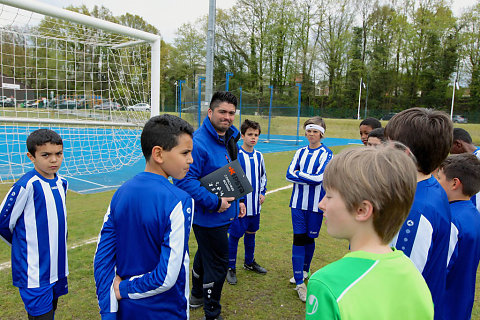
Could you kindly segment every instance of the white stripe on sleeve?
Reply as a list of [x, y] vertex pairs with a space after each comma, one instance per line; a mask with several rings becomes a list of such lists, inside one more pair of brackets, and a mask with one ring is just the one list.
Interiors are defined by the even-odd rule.
[[456, 226], [452, 223], [451, 222], [451, 227], [449, 244], [447, 260], [447, 267], [448, 267], [452, 255], [458, 242], [458, 236], [459, 232]]
[[422, 273], [427, 261], [428, 255], [429, 250], [432, 242], [433, 228], [429, 221], [422, 215], [421, 215], [418, 227], [413, 246], [411, 251], [410, 258], [420, 272]]
[[170, 253], [167, 264], [167, 272], [163, 284], [158, 288], [142, 293], [134, 293], [128, 294], [130, 299], [139, 299], [149, 297], [169, 290], [176, 282], [182, 265], [183, 257], [185, 234], [184, 222], [185, 218], [183, 212], [182, 202], [179, 202], [170, 214], [171, 225], [171, 229], [169, 241]]

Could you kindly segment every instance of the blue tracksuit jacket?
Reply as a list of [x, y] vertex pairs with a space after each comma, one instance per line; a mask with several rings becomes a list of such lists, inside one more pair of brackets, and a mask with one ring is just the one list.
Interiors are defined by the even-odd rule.
[[227, 150], [226, 145], [231, 145], [237, 142], [240, 136], [240, 132], [233, 126], [230, 127], [225, 135], [226, 141], [221, 139], [213, 127], [208, 116], [203, 122], [202, 126], [194, 132], [192, 157], [194, 161], [190, 166], [190, 170], [184, 178], [180, 180], [174, 180], [175, 184], [192, 196], [195, 201], [195, 212], [193, 224], [205, 227], [217, 227], [229, 224], [235, 219], [239, 212], [238, 201], [232, 202], [230, 208], [221, 213], [217, 212], [219, 205], [219, 200], [217, 196], [209, 191], [200, 184], [199, 179], [225, 165], [229, 162], [236, 159], [238, 154], [238, 146], [236, 153], [232, 158]]

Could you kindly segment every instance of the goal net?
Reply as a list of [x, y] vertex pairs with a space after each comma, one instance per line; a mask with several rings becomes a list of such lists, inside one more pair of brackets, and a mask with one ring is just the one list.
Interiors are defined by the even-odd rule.
[[[69, 176], [110, 172], [135, 163], [142, 157], [139, 138], [143, 125], [150, 116], [158, 113], [159, 93], [151, 87], [159, 87], [159, 36], [147, 33], [91, 17], [41, 4], [29, 7], [34, 2], [29, 0], [13, 1], [0, 0], [0, 183], [15, 180], [33, 167], [26, 155], [26, 137], [37, 128], [49, 128], [58, 132], [63, 138], [65, 159], [60, 173]], [[43, 15], [42, 12], [53, 12], [52, 16]]]

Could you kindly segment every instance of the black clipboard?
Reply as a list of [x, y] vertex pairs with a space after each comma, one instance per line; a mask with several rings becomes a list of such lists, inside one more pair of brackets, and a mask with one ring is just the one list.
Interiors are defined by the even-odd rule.
[[238, 160], [235, 160], [199, 179], [202, 186], [212, 193], [216, 194], [219, 197], [233, 197], [238, 199], [253, 191], [253, 187], [247, 178]]

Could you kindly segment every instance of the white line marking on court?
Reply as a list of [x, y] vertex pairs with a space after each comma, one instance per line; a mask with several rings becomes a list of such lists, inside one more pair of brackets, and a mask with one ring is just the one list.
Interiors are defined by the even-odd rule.
[[[86, 240], [82, 241], [81, 241], [72, 245], [68, 248], [69, 250], [78, 248], [79, 247], [89, 244], [97, 242], [97, 237]], [[0, 263], [0, 271], [4, 269], [7, 269], [11, 267], [11, 262], [9, 261], [7, 262]]]
[[3, 262], [5, 263], [1, 263], [0, 266], [0, 270], [1, 270], [5, 269], [10, 268], [11, 264], [10, 262]]
[[[82, 241], [81, 241], [72, 245], [68, 248], [69, 250], [78, 248], [91, 243], [97, 242], [97, 237], [86, 240]], [[286, 186], [269, 191], [266, 192], [267, 195], [273, 193], [280, 191], [289, 189], [293, 187], [293, 184], [291, 184]], [[4, 263], [0, 263], [0, 271], [11, 267], [11, 263], [9, 262], [2, 262]]]
[[96, 185], [103, 187], [107, 187], [107, 186], [100, 184], [90, 181], [78, 178], [71, 176], [64, 176], [65, 178], [78, 180], [84, 182]]
[[86, 189], [77, 191], [79, 193], [85, 193], [93, 191], [95, 191], [108, 188], [117, 188], [121, 186], [122, 185], [114, 185], [112, 186], [104, 186], [97, 188]]
[[289, 184], [291, 185], [287, 185], [287, 186], [276, 189], [269, 191], [266, 192], [267, 195], [273, 193], [284, 190], [289, 189], [293, 187], [293, 184]]

